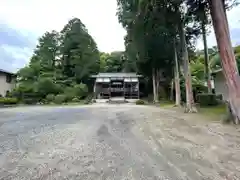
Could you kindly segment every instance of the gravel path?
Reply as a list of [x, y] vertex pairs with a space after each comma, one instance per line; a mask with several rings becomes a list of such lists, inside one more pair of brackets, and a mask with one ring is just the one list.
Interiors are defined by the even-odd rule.
[[90, 106], [42, 107], [0, 109], [0, 180], [14, 179], [31, 180], [35, 179], [50, 180], [56, 179], [107, 180], [182, 180], [225, 180], [240, 179], [240, 129], [233, 127], [205, 121], [196, 121], [176, 112], [153, 107], [128, 105], [94, 105]]

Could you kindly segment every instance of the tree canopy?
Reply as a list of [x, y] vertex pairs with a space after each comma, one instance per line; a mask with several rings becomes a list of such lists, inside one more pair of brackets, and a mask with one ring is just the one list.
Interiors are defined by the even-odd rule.
[[49, 94], [55, 94], [64, 93], [66, 88], [74, 88], [78, 84], [88, 84], [89, 76], [99, 71], [100, 67], [100, 54], [96, 44], [84, 25], [79, 18], [73, 18], [66, 24], [60, 32], [54, 31], [44, 33], [42, 37], [39, 38], [39, 41], [30, 60], [29, 65], [23, 68], [17, 73], [18, 77], [18, 84], [16, 92], [20, 93], [20, 96], [33, 97], [37, 100], [40, 100], [44, 98]]

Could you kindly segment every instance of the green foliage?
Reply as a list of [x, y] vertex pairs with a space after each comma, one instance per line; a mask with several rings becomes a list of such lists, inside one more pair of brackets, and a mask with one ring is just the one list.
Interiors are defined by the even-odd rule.
[[32, 105], [36, 104], [40, 101], [39, 100], [35, 98], [26, 97], [24, 98], [23, 98], [21, 102], [25, 104]]
[[72, 99], [72, 102], [78, 103], [76, 102], [81, 102], [79, 98], [76, 97]]
[[53, 80], [49, 78], [41, 78], [36, 84], [35, 82], [34, 92], [35, 92], [42, 96], [43, 97], [47, 95], [48, 94], [56, 94], [61, 93], [62, 89], [61, 91], [61, 86], [53, 82]]
[[66, 96], [66, 100], [69, 101], [71, 101], [75, 96], [76, 98], [76, 93], [74, 88], [72, 87], [66, 87], [64, 90], [64, 95]]
[[[219, 54], [217, 50], [213, 52], [212, 53], [210, 56], [211, 57], [210, 60], [210, 67], [212, 71], [215, 71], [221, 69], [222, 65], [221, 67], [221, 59]], [[234, 51], [237, 63], [238, 68], [240, 71], [240, 46], [236, 46], [234, 49]]]
[[55, 104], [61, 104], [65, 102], [66, 102], [67, 98], [65, 94], [59, 94], [55, 96], [54, 101]]
[[71, 101], [74, 97], [83, 98], [87, 96], [88, 92], [88, 88], [85, 84], [81, 83], [79, 84], [77, 84], [72, 87], [67, 87], [64, 89], [64, 93], [66, 96], [67, 97], [67, 101]]
[[93, 94], [89, 94], [85, 99], [84, 104], [90, 104], [91, 103], [93, 98]]
[[217, 96], [214, 94], [198, 94], [197, 98], [197, 102], [201, 105], [199, 106], [213, 106], [218, 105], [218, 103]]
[[100, 72], [115, 72], [130, 71], [129, 65], [125, 63], [128, 61], [126, 59], [125, 52], [120, 51], [116, 51], [109, 54], [110, 53], [101, 53], [100, 56]]
[[81, 83], [76, 85], [75, 84], [74, 88], [76, 95], [76, 96], [81, 97], [86, 97], [88, 93], [88, 88], [85, 84]]
[[88, 90], [88, 86], [90, 85], [89, 78], [90, 75], [99, 72], [100, 66], [100, 55], [95, 42], [80, 19], [74, 18], [68, 22], [60, 32], [54, 31], [44, 33], [39, 39], [38, 45], [36, 47], [28, 65], [18, 71], [17, 86], [12, 92], [13, 96], [25, 102], [25, 99], [31, 99], [36, 103], [50, 94], [60, 94], [64, 92], [66, 95], [68, 100], [72, 100], [75, 96], [81, 98], [87, 96]]
[[49, 94], [46, 96], [46, 100], [49, 102], [53, 102], [55, 98], [55, 95], [53, 94]]
[[18, 103], [18, 99], [16, 98], [2, 97], [0, 97], [0, 105], [10, 105], [17, 104]]
[[145, 103], [145, 101], [141, 100], [137, 100], [136, 103], [136, 105], [144, 105]]

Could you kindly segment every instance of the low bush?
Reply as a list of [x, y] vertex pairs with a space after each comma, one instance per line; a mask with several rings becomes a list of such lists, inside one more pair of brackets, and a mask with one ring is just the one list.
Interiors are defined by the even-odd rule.
[[53, 94], [49, 94], [46, 96], [46, 100], [49, 102], [50, 102], [54, 101], [55, 97], [55, 95]]
[[37, 104], [38, 102], [38, 100], [33, 98], [24, 98], [23, 100], [22, 98], [22, 103], [30, 105]]
[[76, 97], [75, 89], [72, 87], [66, 87], [64, 90], [64, 94], [66, 97], [66, 101], [70, 102], [70, 100], [71, 102], [73, 98]]
[[86, 84], [81, 83], [74, 86], [74, 87], [76, 95], [77, 96], [83, 98], [85, 98], [87, 96], [88, 92], [88, 88]]
[[223, 95], [222, 94], [218, 94], [217, 96], [216, 94], [216, 99], [220, 101], [223, 101]]
[[72, 99], [72, 102], [76, 102], [74, 103], [80, 102], [80, 99], [76, 97]]
[[95, 95], [91, 94], [87, 96], [84, 101], [84, 104], [90, 104], [91, 103], [94, 96]]
[[218, 105], [218, 100], [216, 95], [214, 94], [198, 94], [197, 97], [197, 102], [198, 102], [200, 106], [213, 106]]
[[136, 103], [136, 105], [144, 105], [146, 103], [142, 100], [137, 100]]
[[11, 105], [19, 103], [18, 102], [17, 98], [10, 98], [4, 97], [0, 97], [0, 104], [3, 105]]
[[67, 97], [65, 97], [67, 96], [63, 94], [59, 94], [55, 96], [54, 101], [55, 104], [61, 104], [65, 102], [66, 102]]

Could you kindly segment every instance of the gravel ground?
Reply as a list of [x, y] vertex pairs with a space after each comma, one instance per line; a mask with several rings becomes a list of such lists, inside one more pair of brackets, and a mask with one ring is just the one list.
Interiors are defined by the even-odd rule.
[[225, 180], [240, 179], [240, 129], [212, 122], [194, 120], [181, 113], [155, 107], [126, 105], [91, 105], [93, 106], [39, 107], [32, 107], [0, 109], [0, 180], [17, 179], [36, 179], [51, 180], [55, 179], [108, 180], [168, 180]]

